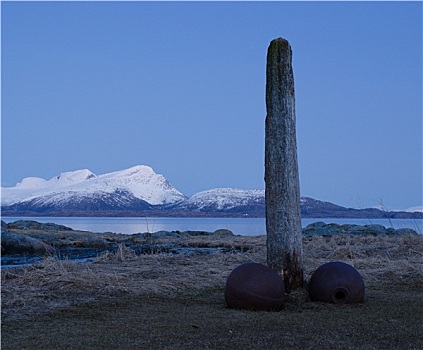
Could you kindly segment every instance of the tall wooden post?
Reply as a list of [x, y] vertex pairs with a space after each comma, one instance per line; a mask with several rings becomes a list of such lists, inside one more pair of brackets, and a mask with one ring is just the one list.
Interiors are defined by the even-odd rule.
[[302, 287], [303, 283], [303, 272], [302, 233], [299, 200], [299, 181], [297, 155], [296, 132], [295, 96], [291, 46], [287, 40], [280, 38], [271, 41], [267, 55], [266, 82], [266, 106], [267, 110], [265, 140], [265, 178], [266, 186], [265, 191], [266, 213], [267, 247], [267, 265], [278, 272], [284, 277], [286, 291]]

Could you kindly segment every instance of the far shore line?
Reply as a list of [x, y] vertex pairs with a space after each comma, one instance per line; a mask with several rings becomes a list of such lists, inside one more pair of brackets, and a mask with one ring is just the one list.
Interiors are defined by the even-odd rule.
[[[130, 235], [142, 232], [173, 231], [202, 230], [212, 232], [218, 229], [230, 229], [234, 234], [245, 236], [262, 235], [266, 235], [266, 222], [264, 217], [231, 218], [229, 217], [109, 217], [78, 217], [52, 216], [34, 217], [2, 216], [2, 220], [6, 223], [10, 223], [21, 220], [28, 220], [37, 221], [41, 223], [53, 223], [63, 225], [78, 230], [100, 233], [108, 232], [121, 233]], [[302, 217], [302, 229], [319, 221], [326, 224], [343, 225], [381, 225], [387, 228], [400, 229], [405, 228], [412, 229], [419, 234], [423, 234], [423, 219], [415, 219], [345, 218], [321, 218], [317, 217], [311, 218], [306, 218]]]

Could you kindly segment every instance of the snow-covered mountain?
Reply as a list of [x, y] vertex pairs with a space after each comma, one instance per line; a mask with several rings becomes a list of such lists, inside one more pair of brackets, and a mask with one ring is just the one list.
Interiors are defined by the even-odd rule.
[[[232, 188], [218, 188], [197, 193], [188, 198], [169, 183], [163, 175], [156, 174], [151, 167], [140, 165], [131, 168], [102, 175], [97, 175], [86, 169], [63, 173], [48, 180], [35, 177], [27, 177], [15, 186], [1, 189], [1, 208], [3, 216], [35, 216], [39, 215], [56, 216], [166, 216], [244, 216], [265, 217], [265, 190], [247, 190]], [[345, 208], [329, 202], [325, 202], [306, 197], [300, 197], [301, 217], [333, 218], [423, 218], [423, 212], [389, 212], [374, 208], [362, 209]]]
[[244, 210], [249, 211], [255, 207], [257, 209], [264, 209], [265, 201], [264, 190], [246, 190], [234, 188], [218, 188], [210, 190], [204, 191], [197, 193], [178, 205], [180, 209], [195, 211], [231, 211], [236, 210], [240, 212]]
[[3, 213], [7, 215], [23, 213], [59, 215], [92, 215], [101, 212], [107, 215], [115, 211], [124, 211], [130, 215], [136, 212], [156, 210], [166, 216], [171, 211], [184, 215], [184, 213], [233, 213], [263, 216], [265, 206], [263, 190], [247, 190], [231, 188], [219, 188], [197, 193], [188, 198], [176, 189], [161, 175], [156, 174], [150, 166], [136, 166], [131, 168], [107, 174], [97, 175], [86, 169], [63, 173], [48, 180], [34, 177], [29, 177], [24, 179], [14, 187], [2, 188], [1, 204]]
[[97, 176], [87, 169], [64, 173], [49, 180], [31, 177], [23, 180], [14, 187], [2, 188], [2, 196], [1, 201], [2, 207], [11, 206], [29, 209], [33, 207], [56, 208], [75, 208], [79, 206], [86, 209], [90, 206], [101, 206], [101, 203], [107, 204], [108, 210], [116, 206], [120, 208], [133, 207], [135, 201], [135, 208], [174, 204], [187, 199], [184, 195], [172, 186], [163, 175], [156, 174], [150, 166], [136, 166], [124, 170]]

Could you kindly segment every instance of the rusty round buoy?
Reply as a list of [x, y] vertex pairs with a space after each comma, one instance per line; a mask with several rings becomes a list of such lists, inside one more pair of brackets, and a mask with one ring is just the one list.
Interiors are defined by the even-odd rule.
[[227, 306], [231, 308], [241, 309], [269, 311], [279, 311], [282, 309], [285, 296], [285, 291], [284, 282], [277, 272], [264, 265], [257, 263], [246, 263], [239, 266], [232, 271], [227, 280], [224, 293]]
[[329, 302], [337, 304], [354, 303], [358, 303], [363, 302], [365, 288], [363, 279], [359, 272], [352, 266], [342, 262], [329, 262], [319, 267], [313, 274], [309, 282], [309, 295], [312, 301], [318, 301]]

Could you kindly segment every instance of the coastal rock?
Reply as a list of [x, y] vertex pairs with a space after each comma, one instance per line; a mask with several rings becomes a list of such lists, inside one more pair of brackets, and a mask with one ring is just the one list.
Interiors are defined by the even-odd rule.
[[227, 229], [219, 229], [211, 233], [214, 235], [212, 236], [225, 237], [234, 236], [233, 232]]
[[9, 232], [6, 230], [2, 229], [1, 236], [1, 251], [2, 255], [10, 255], [14, 254], [29, 255], [47, 255], [55, 253], [55, 249], [51, 246], [38, 239], [34, 238], [21, 234], [17, 234]]
[[209, 236], [212, 234], [209, 232], [203, 231], [199, 231], [189, 230], [188, 231], [184, 231], [180, 233], [184, 236]]
[[78, 245], [80, 247], [88, 248], [101, 249], [106, 249], [110, 247], [115, 245], [115, 244], [104, 239], [100, 237], [94, 237], [90, 236], [86, 238], [87, 239], [81, 241]]
[[354, 234], [360, 234], [377, 235], [386, 234], [387, 229], [382, 225], [372, 224], [368, 225], [362, 225], [364, 226], [358, 225], [345, 225], [347, 233]]
[[376, 224], [362, 225], [348, 225], [350, 224], [341, 225], [333, 223], [327, 224], [323, 222], [316, 222], [309, 225], [303, 229], [303, 235], [309, 236], [318, 235], [328, 236], [332, 235], [341, 234], [364, 235], [387, 235], [385, 234], [394, 235], [417, 235], [417, 232], [415, 230], [406, 228], [402, 229], [385, 228], [383, 225]]
[[335, 224], [326, 224], [323, 222], [317, 222], [315, 223], [309, 224], [307, 227], [302, 230], [303, 235], [331, 235], [343, 233], [346, 231], [339, 225]]
[[[12, 223], [6, 224], [5, 224], [8, 229], [15, 229], [26, 230], [28, 229], [48, 231], [72, 231], [73, 229], [65, 226], [52, 223], [41, 223], [36, 221], [28, 220], [19, 220]], [[3, 226], [3, 220], [2, 222], [2, 228]]]
[[172, 231], [168, 231], [162, 230], [160, 231], [159, 231], [151, 233], [143, 233], [142, 236], [144, 238], [148, 238], [150, 235], [150, 238], [155, 239], [168, 237], [177, 238], [181, 238], [181, 236], [178, 232]]
[[232, 231], [225, 229], [219, 229], [214, 232], [202, 231], [190, 231], [190, 230], [181, 232], [179, 233], [183, 236], [228, 236], [233, 235]]
[[395, 230], [395, 234], [400, 235], [415, 235], [419, 234], [414, 230], [409, 228], [402, 228]]

